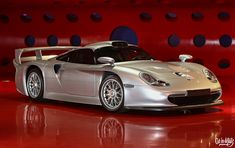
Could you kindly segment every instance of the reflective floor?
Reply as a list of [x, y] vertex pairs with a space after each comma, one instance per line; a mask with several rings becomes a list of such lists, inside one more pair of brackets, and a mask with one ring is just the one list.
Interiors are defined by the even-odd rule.
[[225, 103], [223, 106], [208, 109], [204, 112], [199, 111], [183, 112], [157, 112], [129, 111], [128, 113], [120, 114], [109, 113], [100, 107], [95, 106], [67, 103], [55, 101], [37, 102], [31, 102], [27, 97], [23, 96], [16, 92], [14, 82], [0, 82], [0, 148], [7, 148], [11, 147], [28, 148], [46, 147], [50, 148], [57, 147], [72, 148], [77, 147], [84, 148], [105, 147], [110, 148], [114, 147], [131, 148], [136, 148], [174, 147], [178, 146], [183, 147], [220, 147], [215, 142], [215, 137], [220, 138], [235, 138], [235, 97], [234, 99], [235, 86], [230, 84], [235, 84], [235, 79], [223, 79], [222, 82], [224, 92], [222, 97]]

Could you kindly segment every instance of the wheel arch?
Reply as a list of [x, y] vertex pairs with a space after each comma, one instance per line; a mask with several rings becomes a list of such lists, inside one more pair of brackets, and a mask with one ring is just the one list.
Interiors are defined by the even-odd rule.
[[[101, 83], [104, 79], [105, 78], [110, 75], [113, 75], [118, 77], [118, 78], [121, 82], [123, 84], [122, 80], [120, 76], [114, 72], [108, 71], [104, 71], [102, 78], [102, 79]], [[100, 83], [100, 85], [101, 85], [101, 84]]]
[[26, 70], [26, 78], [28, 75], [30, 70], [35, 69], [39, 69], [41, 72], [42, 74], [42, 71], [38, 66], [34, 65], [30, 65]]

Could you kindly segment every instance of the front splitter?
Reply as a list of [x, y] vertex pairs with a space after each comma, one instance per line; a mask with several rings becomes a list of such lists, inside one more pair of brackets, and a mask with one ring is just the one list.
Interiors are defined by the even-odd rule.
[[147, 107], [133, 106], [129, 106], [125, 107], [126, 109], [137, 110], [155, 111], [166, 111], [179, 110], [192, 109], [201, 108], [205, 108], [209, 107], [216, 106], [224, 104], [225, 103], [221, 100], [217, 100], [217, 101], [213, 103], [203, 104], [191, 105], [179, 106], [163, 107]]

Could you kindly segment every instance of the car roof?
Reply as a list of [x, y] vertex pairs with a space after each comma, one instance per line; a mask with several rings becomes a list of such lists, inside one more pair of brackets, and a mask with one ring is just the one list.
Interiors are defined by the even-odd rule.
[[113, 46], [113, 43], [123, 43], [128, 45], [129, 46], [135, 46], [137, 45], [130, 44], [125, 41], [119, 40], [115, 40], [113, 41], [105, 41], [93, 43], [87, 45], [82, 47], [83, 48], [90, 48], [94, 51], [97, 49], [104, 47], [111, 46]]

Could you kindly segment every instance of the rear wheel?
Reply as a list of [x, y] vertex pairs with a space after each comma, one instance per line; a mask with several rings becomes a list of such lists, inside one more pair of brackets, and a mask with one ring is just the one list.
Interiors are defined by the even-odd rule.
[[123, 112], [124, 110], [124, 91], [123, 86], [121, 81], [118, 77], [113, 75], [110, 75], [105, 78], [104, 79], [101, 84], [100, 89], [100, 100], [103, 107], [109, 111], [116, 112]]
[[28, 94], [30, 98], [36, 100], [41, 101], [43, 96], [43, 90], [44, 86], [43, 79], [41, 72], [39, 69], [35, 68], [35, 69], [30, 70], [27, 75], [27, 79], [26, 84]]

